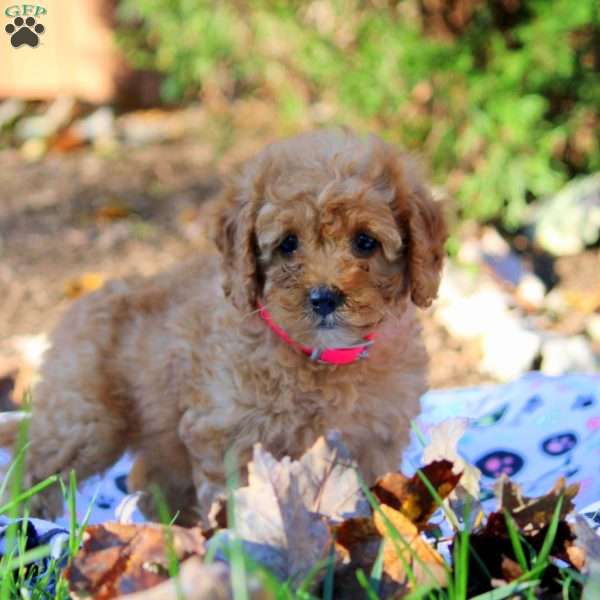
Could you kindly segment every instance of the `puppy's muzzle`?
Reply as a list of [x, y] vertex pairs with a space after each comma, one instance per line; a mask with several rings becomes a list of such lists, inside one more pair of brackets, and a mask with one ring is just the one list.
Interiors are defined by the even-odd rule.
[[310, 304], [314, 312], [321, 317], [326, 317], [334, 312], [337, 308], [343, 304], [344, 300], [344, 294], [338, 289], [325, 286], [320, 286], [310, 290], [308, 296]]

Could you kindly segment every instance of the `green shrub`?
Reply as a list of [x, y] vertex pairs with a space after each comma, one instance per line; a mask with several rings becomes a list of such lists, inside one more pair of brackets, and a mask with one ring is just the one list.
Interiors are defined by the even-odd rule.
[[215, 91], [227, 99], [254, 95], [273, 102], [283, 131], [324, 123], [339, 123], [375, 131], [427, 156], [436, 180], [451, 189], [464, 217], [485, 220], [501, 218], [506, 225], [519, 225], [529, 200], [555, 192], [568, 178], [600, 168], [598, 107], [600, 102], [600, 18], [597, 0], [468, 0], [464, 2], [324, 0], [286, 2], [274, 0], [208, 2], [204, 0], [121, 0], [122, 44], [134, 65], [164, 72], [163, 93], [166, 101], [182, 101]]

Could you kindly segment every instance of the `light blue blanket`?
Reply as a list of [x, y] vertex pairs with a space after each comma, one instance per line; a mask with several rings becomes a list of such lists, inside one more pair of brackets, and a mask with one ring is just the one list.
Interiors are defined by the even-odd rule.
[[[579, 482], [582, 488], [576, 499], [576, 506], [596, 527], [600, 527], [600, 375], [570, 375], [553, 378], [532, 372], [511, 384], [465, 389], [429, 391], [422, 399], [422, 411], [417, 420], [418, 429], [426, 435], [431, 426], [451, 417], [468, 417], [469, 426], [459, 445], [460, 454], [482, 471], [482, 498], [486, 509], [493, 510], [495, 506], [492, 489], [495, 478], [503, 472], [523, 486], [524, 493], [529, 496], [541, 495], [548, 491], [561, 475], [570, 483]], [[135, 498], [126, 494], [126, 475], [131, 465], [131, 456], [125, 456], [104, 475], [89, 479], [77, 495], [77, 512], [80, 520], [87, 516], [91, 524], [118, 518], [139, 523], [143, 518], [136, 508]], [[421, 464], [422, 446], [413, 433], [413, 439], [404, 456], [403, 469], [408, 474]], [[57, 525], [68, 527], [68, 517], [64, 516]]]

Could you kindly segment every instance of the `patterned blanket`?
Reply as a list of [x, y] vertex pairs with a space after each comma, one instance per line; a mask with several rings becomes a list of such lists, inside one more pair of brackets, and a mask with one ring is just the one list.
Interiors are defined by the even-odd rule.
[[[531, 373], [512, 383], [506, 385], [454, 390], [431, 391], [422, 398], [422, 411], [417, 420], [417, 429], [425, 434], [434, 425], [449, 418], [466, 416], [470, 424], [460, 443], [459, 452], [482, 471], [482, 498], [485, 509], [494, 509], [493, 482], [500, 474], [505, 473], [523, 486], [524, 493], [529, 496], [541, 495], [548, 491], [560, 475], [570, 482], [580, 482], [581, 490], [576, 500], [576, 507], [596, 529], [600, 528], [600, 375], [568, 375], [554, 378], [537, 373]], [[103, 475], [88, 480], [77, 495], [77, 514], [80, 521], [87, 517], [90, 524], [118, 519], [130, 522], [143, 522], [143, 516], [137, 511], [135, 495], [126, 495], [126, 477], [133, 460], [126, 455]], [[48, 543], [48, 538], [64, 539], [69, 520], [67, 515], [55, 523], [32, 520], [38, 536]], [[409, 473], [421, 464], [422, 447], [415, 434], [404, 456], [403, 471]]]

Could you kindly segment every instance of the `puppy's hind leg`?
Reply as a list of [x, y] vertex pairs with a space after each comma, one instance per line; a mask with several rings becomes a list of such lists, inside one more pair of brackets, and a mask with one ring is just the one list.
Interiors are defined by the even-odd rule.
[[[27, 468], [27, 484], [32, 485], [58, 473], [65, 481], [74, 470], [78, 484], [89, 477], [110, 467], [126, 449], [128, 438], [127, 433], [132, 415], [126, 413], [125, 386], [119, 384], [118, 373], [109, 367], [117, 354], [115, 329], [115, 299], [109, 288], [85, 298], [74, 304], [66, 314], [53, 337], [53, 344], [42, 367], [41, 380], [33, 392]], [[59, 486], [55, 485], [31, 499], [32, 515], [53, 519], [63, 513], [63, 501]]]
[[[84, 396], [72, 394], [65, 394], [78, 404], [76, 414], [70, 413], [68, 422], [63, 421], [64, 416], [57, 413], [36, 411], [32, 419], [27, 462], [27, 484], [31, 486], [42, 481], [55, 474], [60, 475], [64, 482], [68, 482], [71, 471], [75, 473], [76, 480], [78, 484], [93, 475], [109, 468], [124, 452], [123, 434], [118, 424], [100, 407], [86, 401]], [[33, 515], [49, 519], [54, 519], [63, 513], [63, 499], [58, 484], [31, 498], [31, 510]]]

